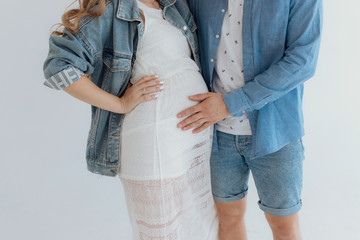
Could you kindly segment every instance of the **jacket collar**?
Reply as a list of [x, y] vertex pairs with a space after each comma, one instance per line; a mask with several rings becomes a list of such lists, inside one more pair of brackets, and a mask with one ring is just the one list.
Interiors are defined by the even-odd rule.
[[159, 0], [160, 6], [161, 4], [164, 8], [167, 7], [168, 7], [174, 4], [175, 4], [176, 0]]
[[141, 17], [138, 8], [137, 1], [135, 0], [117, 0], [118, 2], [118, 7], [116, 15], [117, 18], [128, 21], [141, 21]]
[[[137, 0], [117, 0], [118, 2], [118, 7], [116, 15], [119, 19], [122, 19], [128, 21], [141, 21], [141, 18], [138, 7]], [[159, 0], [159, 2], [164, 8], [168, 7], [172, 5], [177, 1], [175, 0]]]

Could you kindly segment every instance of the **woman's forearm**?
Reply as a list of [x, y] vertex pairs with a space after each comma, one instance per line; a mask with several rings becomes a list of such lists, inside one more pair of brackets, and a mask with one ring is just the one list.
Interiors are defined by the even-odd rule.
[[122, 102], [120, 98], [103, 90], [96, 85], [85, 75], [67, 87], [63, 89], [67, 93], [80, 100], [87, 103], [105, 110], [117, 113], [123, 113], [123, 107]]
[[80, 78], [67, 87], [63, 89], [67, 93], [80, 100], [92, 105], [108, 111], [125, 114], [131, 111], [139, 104], [143, 102], [148, 101], [154, 100], [158, 97], [158, 93], [163, 90], [163, 82], [158, 80], [158, 76], [153, 75], [145, 76], [138, 81], [134, 84], [129, 86], [126, 90], [123, 96], [120, 98], [103, 90], [96, 85], [85, 75]]

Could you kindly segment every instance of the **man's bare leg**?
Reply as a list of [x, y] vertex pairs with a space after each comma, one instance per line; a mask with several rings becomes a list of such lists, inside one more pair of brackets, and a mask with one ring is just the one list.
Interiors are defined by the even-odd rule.
[[244, 219], [246, 208], [246, 198], [233, 202], [229, 203], [222, 203], [215, 201], [216, 206], [218, 211], [219, 219], [219, 236], [220, 240], [247, 240], [246, 229]]
[[274, 240], [301, 240], [300, 232], [299, 227], [299, 222], [298, 215], [297, 213], [286, 217], [279, 217], [270, 215], [266, 213], [265, 212], [265, 216], [268, 222], [273, 233]]

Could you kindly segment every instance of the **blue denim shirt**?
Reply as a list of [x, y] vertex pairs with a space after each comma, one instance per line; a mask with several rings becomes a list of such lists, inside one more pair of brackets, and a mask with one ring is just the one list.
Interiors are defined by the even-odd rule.
[[[51, 36], [49, 40], [49, 52], [43, 67], [45, 79], [44, 84], [51, 88], [60, 90], [68, 86], [84, 75], [89, 75], [94, 83], [102, 89], [119, 97], [123, 95], [130, 78], [132, 69], [136, 56], [137, 45], [142, 36], [144, 27], [139, 11], [136, 0], [109, 0], [102, 16], [96, 18], [87, 16], [81, 19], [78, 32], [74, 35], [65, 29], [63, 36]], [[123, 115], [111, 112], [91, 106], [92, 113], [91, 118], [91, 127], [88, 135], [86, 157], [88, 171], [108, 176], [115, 176], [120, 165], [119, 157], [121, 120]], [[186, 0], [160, 0], [163, 10], [163, 15], [165, 19], [182, 31], [189, 43], [195, 61], [200, 67], [197, 37], [195, 33], [197, 27], [187, 5]]]
[[[317, 61], [322, 27], [322, 0], [244, 0], [244, 12], [242, 24], [243, 46], [243, 58], [245, 85], [222, 95], [231, 116], [240, 116], [248, 112], [253, 138], [252, 158], [274, 152], [304, 135], [304, 128], [302, 108], [303, 83], [314, 75]], [[195, 18], [198, 28], [200, 56], [203, 75], [210, 90], [213, 90], [212, 80], [216, 58], [216, 54], [220, 39], [215, 35], [221, 35], [222, 25], [227, 6], [227, 0], [188, 0], [189, 6]], [[216, 134], [215, 135], [213, 148], [216, 152], [217, 147]], [[232, 49], [236, 51], [240, 49]]]

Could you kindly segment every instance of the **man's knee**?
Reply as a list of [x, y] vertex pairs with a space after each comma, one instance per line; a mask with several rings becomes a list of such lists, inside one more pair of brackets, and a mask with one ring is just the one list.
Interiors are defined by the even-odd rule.
[[217, 202], [215, 201], [217, 207], [220, 225], [220, 227], [226, 228], [231, 226], [235, 224], [240, 224], [244, 221], [244, 217], [246, 209], [246, 198], [230, 203], [223, 203]]
[[271, 228], [274, 234], [275, 237], [276, 235], [276, 239], [283, 240], [297, 240], [298, 238], [297, 239], [298, 232], [295, 227], [284, 224], [282, 225], [272, 225]]
[[294, 214], [290, 216], [284, 217], [280, 217], [274, 216], [267, 214], [265, 214], [271, 229], [275, 238], [275, 239], [284, 240], [296, 240], [300, 239], [299, 230], [298, 215]]

